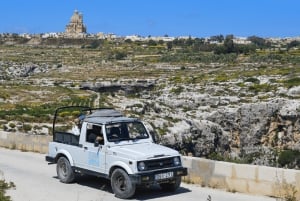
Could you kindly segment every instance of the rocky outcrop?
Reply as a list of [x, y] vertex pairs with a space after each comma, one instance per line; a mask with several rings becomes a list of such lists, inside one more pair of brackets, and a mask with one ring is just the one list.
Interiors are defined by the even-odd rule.
[[107, 92], [112, 93], [116, 92], [121, 91], [125, 92], [125, 94], [132, 94], [141, 92], [147, 90], [152, 90], [155, 85], [155, 81], [153, 80], [122, 80], [121, 82], [119, 81], [114, 82], [112, 81], [104, 81], [93, 83], [95, 82], [87, 82], [83, 83], [80, 85], [80, 89], [86, 90], [90, 90], [98, 92]]
[[194, 119], [189, 119], [190, 125], [182, 132], [179, 128], [177, 132], [171, 131], [167, 135], [163, 136], [161, 142], [184, 152], [189, 152], [196, 156], [208, 156], [211, 154], [217, 153], [232, 159], [252, 157], [252, 162], [258, 164], [269, 165], [274, 159], [272, 150], [279, 150], [283, 149], [300, 150], [300, 101], [296, 100], [278, 99], [267, 102], [243, 104], [236, 108], [226, 108], [218, 109], [207, 116], [205, 120], [198, 121]]
[[176, 87], [169, 84], [169, 88], [162, 88], [159, 93], [152, 94], [149, 99], [132, 99], [122, 96], [115, 96], [110, 99], [114, 105], [131, 113], [135, 113], [139, 117], [143, 117], [144, 121], [150, 123], [149, 130], [154, 133], [158, 142], [178, 150], [186, 155], [191, 155], [199, 157], [208, 157], [217, 156], [224, 159], [231, 160], [239, 160], [249, 163], [265, 165], [273, 165], [277, 159], [276, 150], [290, 149], [293, 150], [300, 150], [300, 126], [299, 122], [300, 112], [300, 100], [294, 100], [286, 98], [273, 98], [263, 101], [257, 101], [257, 97], [253, 97], [251, 102], [247, 101], [243, 103], [241, 98], [237, 96], [218, 96], [213, 93], [219, 90], [205, 89], [211, 93], [195, 93], [195, 91], [203, 90], [195, 85], [194, 88], [187, 86], [179, 93], [172, 93], [172, 88]]
[[41, 73], [45, 73], [49, 71], [50, 69], [55, 68], [57, 67], [55, 66], [50, 66], [47, 64], [37, 64], [29, 63], [19, 64], [11, 62], [1, 62], [0, 60], [0, 79], [4, 80], [5, 79], [17, 78], [28, 77], [35, 74]]

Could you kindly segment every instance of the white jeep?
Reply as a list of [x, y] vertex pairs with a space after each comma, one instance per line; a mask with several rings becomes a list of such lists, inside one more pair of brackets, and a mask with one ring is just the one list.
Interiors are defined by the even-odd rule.
[[[55, 113], [53, 125], [53, 142], [49, 142], [49, 149], [46, 161], [57, 164], [56, 171], [61, 182], [68, 183], [74, 181], [76, 173], [93, 175], [105, 178], [110, 180], [112, 189], [116, 196], [125, 199], [133, 196], [137, 185], [144, 185], [159, 184], [162, 189], [170, 191], [174, 191], [180, 186], [181, 180], [181, 176], [187, 175], [187, 169], [182, 166], [180, 154], [175, 150], [156, 144], [142, 122], [138, 119], [125, 117], [118, 111], [111, 109], [95, 109], [84, 107], [71, 106], [67, 107], [58, 108]], [[85, 116], [81, 116], [79, 128], [77, 128], [80, 132], [65, 131], [58, 126], [64, 119], [58, 116], [64, 112], [61, 111], [69, 110], [75, 108], [80, 109], [81, 113], [85, 113]]]

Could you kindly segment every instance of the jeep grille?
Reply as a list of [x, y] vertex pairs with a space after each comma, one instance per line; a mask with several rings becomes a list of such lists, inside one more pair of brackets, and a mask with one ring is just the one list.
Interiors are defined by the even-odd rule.
[[160, 159], [156, 159], [154, 160], [144, 161], [144, 162], [147, 168], [146, 170], [148, 171], [150, 170], [154, 170], [167, 168], [174, 167], [174, 165], [173, 158], [164, 158]]

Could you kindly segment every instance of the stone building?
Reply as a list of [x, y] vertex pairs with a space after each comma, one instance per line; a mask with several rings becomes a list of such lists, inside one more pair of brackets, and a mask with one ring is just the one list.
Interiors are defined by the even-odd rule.
[[83, 22], [83, 15], [76, 10], [75, 10], [72, 16], [68, 25], [66, 25], [65, 33], [70, 36], [74, 36], [74, 37], [78, 36], [82, 36], [86, 34], [86, 27]]

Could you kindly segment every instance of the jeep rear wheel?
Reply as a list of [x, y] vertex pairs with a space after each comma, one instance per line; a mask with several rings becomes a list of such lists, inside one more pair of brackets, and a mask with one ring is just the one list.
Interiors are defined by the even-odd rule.
[[181, 177], [176, 177], [176, 178], [168, 183], [161, 183], [160, 186], [162, 189], [162, 190], [171, 192], [176, 190], [180, 187], [181, 181]]
[[75, 177], [74, 171], [73, 171], [71, 166], [70, 163], [67, 158], [63, 157], [60, 157], [57, 162], [57, 168], [56, 166], [57, 175], [60, 181], [64, 183], [70, 183], [74, 181]]
[[126, 199], [131, 197], [134, 195], [136, 187], [134, 183], [131, 180], [127, 173], [123, 170], [118, 168], [113, 171], [111, 178], [111, 185], [112, 189], [115, 194], [115, 196], [122, 199]]

